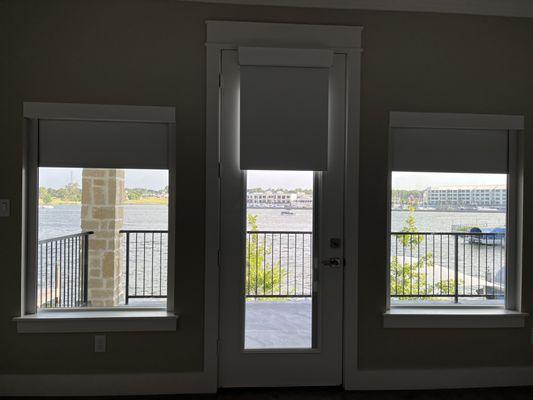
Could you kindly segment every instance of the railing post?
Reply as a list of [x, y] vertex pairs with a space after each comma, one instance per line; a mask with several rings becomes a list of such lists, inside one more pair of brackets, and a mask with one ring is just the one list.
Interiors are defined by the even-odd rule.
[[88, 280], [89, 258], [89, 233], [84, 233], [82, 237], [83, 241], [83, 301], [84, 305], [88, 305]]
[[126, 231], [126, 256], [125, 254], [126, 260], [126, 266], [125, 287], [125, 304], [128, 305], [129, 301], [129, 276], [130, 268], [129, 261], [130, 249], [130, 233]]
[[455, 233], [454, 238], [455, 245], [454, 264], [455, 273], [454, 288], [454, 302], [458, 304], [459, 294], [459, 241], [459, 235]]

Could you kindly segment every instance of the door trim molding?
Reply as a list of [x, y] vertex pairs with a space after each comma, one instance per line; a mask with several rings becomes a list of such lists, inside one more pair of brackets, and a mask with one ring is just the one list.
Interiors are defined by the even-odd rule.
[[227, 49], [232, 49], [238, 46], [266, 47], [297, 48], [302, 49], [306, 48], [327, 49], [361, 49], [363, 27], [359, 26], [325, 25], [274, 23], [238, 21], [221, 21], [207, 20], [206, 24], [207, 32], [207, 46], [223, 46]]
[[[206, 103], [206, 195], [205, 293], [204, 338], [204, 372], [210, 385], [218, 386], [219, 288], [219, 271], [218, 260], [220, 233], [220, 217], [219, 150], [220, 129], [219, 122], [220, 92], [221, 54], [222, 50], [234, 49], [239, 45], [264, 46], [327, 48], [347, 55], [347, 76], [346, 155], [347, 165], [346, 176], [351, 176], [346, 188], [345, 229], [349, 239], [345, 248], [345, 283], [348, 276], [351, 288], [356, 287], [357, 271], [357, 220], [358, 182], [357, 178], [358, 160], [361, 56], [361, 41], [362, 27], [271, 23], [234, 22], [230, 21], [206, 21], [207, 36], [206, 49], [207, 57], [206, 80], [207, 84]], [[344, 314], [344, 337], [343, 360], [350, 360], [350, 368], [356, 367], [357, 354], [357, 312], [357, 302], [355, 294], [347, 296], [345, 291], [345, 308], [353, 311]], [[348, 366], [345, 362], [343, 381], [347, 381], [346, 371]]]

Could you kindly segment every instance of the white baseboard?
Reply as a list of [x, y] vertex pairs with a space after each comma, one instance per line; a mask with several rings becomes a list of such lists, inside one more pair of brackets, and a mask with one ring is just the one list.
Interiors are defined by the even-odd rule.
[[477, 368], [443, 369], [396, 370], [359, 370], [348, 379], [344, 386], [346, 390], [404, 390], [437, 389], [478, 388], [514, 386], [533, 386], [533, 367], [499, 367]]
[[185, 394], [194, 393], [214, 393], [217, 389], [216, 379], [213, 379], [203, 372], [193, 372], [189, 373], [167, 373], [117, 374], [29, 375], [0, 375], [0, 397], [7, 396], [104, 396], [127, 395], [174, 394], [181, 393]]
[[[97, 396], [207, 393], [215, 393], [217, 389], [216, 379], [203, 372], [193, 372], [189, 373], [118, 374], [54, 375], [0, 375], [0, 397], [7, 396]], [[533, 367], [494, 367], [488, 368], [441, 369], [413, 370], [359, 370], [348, 379], [344, 386], [346, 390], [406, 390], [473, 388], [516, 386], [533, 386]]]

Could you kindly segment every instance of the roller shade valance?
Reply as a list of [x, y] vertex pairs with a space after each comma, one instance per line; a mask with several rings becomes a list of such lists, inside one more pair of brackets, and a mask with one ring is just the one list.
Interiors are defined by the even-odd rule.
[[414, 128], [391, 128], [391, 147], [392, 169], [397, 171], [442, 172], [500, 173], [508, 173], [509, 143], [509, 134], [507, 130], [446, 129]]
[[123, 168], [168, 169], [168, 124], [162, 123], [93, 121], [68, 120], [39, 120], [38, 151], [38, 166], [49, 167]]
[[239, 47], [238, 51], [239, 65], [244, 66], [273, 66], [296, 67], [330, 68], [333, 63], [333, 51], [329, 49], [307, 49], [285, 48], [253, 47]]
[[[268, 50], [264, 53], [256, 49], [240, 53], [240, 167], [244, 170], [311, 170], [318, 171], [327, 169], [327, 161], [329, 114], [329, 76], [331, 63], [326, 52], [321, 50], [314, 53], [303, 53], [299, 50], [284, 49], [280, 52]], [[288, 66], [282, 66], [284, 58]], [[304, 67], [296, 66], [304, 63]], [[270, 62], [275, 66], [266, 65]]]

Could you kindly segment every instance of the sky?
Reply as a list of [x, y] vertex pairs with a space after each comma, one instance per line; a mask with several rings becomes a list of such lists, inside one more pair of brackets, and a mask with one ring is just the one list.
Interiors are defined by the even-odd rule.
[[[137, 170], [125, 169], [125, 188], [144, 188], [154, 190], [159, 190], [168, 185], [168, 172], [165, 170]], [[57, 189], [62, 187], [71, 182], [77, 182], [81, 185], [82, 168], [39, 168], [39, 186], [44, 187]]]
[[430, 186], [449, 185], [482, 185], [505, 184], [507, 180], [507, 174], [488, 174], [466, 173], [439, 173], [417, 172], [393, 172], [392, 177], [392, 189], [417, 190], [423, 190]]
[[[392, 185], [393, 189], [422, 190], [430, 186], [445, 185], [492, 184], [506, 184], [507, 175], [503, 174], [477, 174], [455, 173], [436, 173], [394, 172], [392, 176]], [[249, 189], [256, 188], [278, 188], [282, 189], [313, 188], [313, 173], [309, 171], [247, 171], [247, 185]], [[145, 188], [155, 190], [159, 190], [168, 185], [168, 172], [163, 170], [125, 170], [125, 188]], [[60, 188], [72, 181], [81, 183], [82, 168], [40, 168], [40, 186], [45, 187]]]
[[270, 171], [266, 170], [262, 171], [254, 170], [247, 172], [247, 188], [250, 189], [256, 188], [271, 189], [294, 189], [298, 188], [305, 189], [311, 189], [313, 186], [313, 172], [309, 171]]

